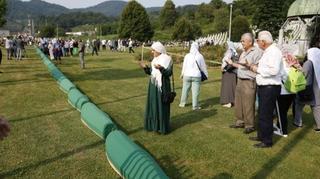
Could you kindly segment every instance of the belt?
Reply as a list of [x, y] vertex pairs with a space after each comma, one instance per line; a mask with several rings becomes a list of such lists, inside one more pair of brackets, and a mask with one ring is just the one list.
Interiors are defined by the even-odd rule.
[[277, 87], [281, 87], [281, 85], [258, 85], [258, 88], [270, 88]]
[[239, 78], [237, 79], [243, 80], [247, 80], [254, 81], [254, 79], [243, 78]]

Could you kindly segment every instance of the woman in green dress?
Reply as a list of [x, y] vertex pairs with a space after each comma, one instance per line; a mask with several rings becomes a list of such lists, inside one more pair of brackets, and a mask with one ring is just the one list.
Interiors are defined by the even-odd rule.
[[170, 130], [169, 119], [170, 121], [170, 103], [163, 103], [163, 94], [169, 93], [171, 91], [170, 78], [172, 74], [172, 62], [171, 57], [166, 54], [165, 48], [160, 42], [156, 42], [151, 46], [152, 52], [154, 57], [151, 63], [151, 68], [142, 62], [140, 62], [140, 66], [143, 68], [146, 74], [150, 75], [146, 108], [144, 122], [144, 126], [147, 131], [154, 131], [158, 132], [162, 134], [167, 134]]

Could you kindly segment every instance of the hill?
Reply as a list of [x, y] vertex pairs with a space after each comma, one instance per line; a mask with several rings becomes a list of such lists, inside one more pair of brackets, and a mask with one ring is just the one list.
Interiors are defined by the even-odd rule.
[[86, 8], [74, 9], [72, 11], [90, 12], [96, 12], [101, 13], [107, 16], [109, 16], [116, 17], [120, 15], [124, 7], [126, 6], [127, 2], [123, 1], [114, 1], [110, 0], [112, 1], [106, 1], [94, 6]]

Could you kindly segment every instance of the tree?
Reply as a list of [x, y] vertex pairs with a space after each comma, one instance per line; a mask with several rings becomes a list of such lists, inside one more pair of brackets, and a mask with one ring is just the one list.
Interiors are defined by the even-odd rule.
[[206, 22], [213, 22], [214, 18], [214, 12], [213, 14], [214, 10], [213, 7], [207, 4], [203, 3], [198, 6], [198, 10], [196, 12], [196, 18], [199, 20]]
[[168, 27], [172, 27], [175, 23], [177, 17], [177, 13], [175, 8], [175, 4], [170, 0], [167, 0], [165, 4], [161, 10], [160, 13], [160, 22], [161, 28], [162, 30]]
[[180, 40], [185, 41], [193, 40], [197, 37], [201, 35], [202, 35], [201, 29], [199, 25], [196, 25], [192, 26], [191, 22], [185, 18], [183, 17], [184, 18], [179, 19], [174, 26], [173, 34], [172, 35], [172, 39], [176, 40]]
[[154, 32], [150, 23], [149, 18], [144, 7], [137, 2], [135, 1], [130, 1], [126, 6], [122, 12], [118, 33], [120, 38], [132, 38], [137, 40], [142, 41], [150, 40], [153, 36]]
[[47, 37], [52, 38], [50, 37], [55, 37], [56, 33], [56, 27], [52, 25], [46, 25], [41, 28], [40, 29], [40, 36], [43, 37]]
[[222, 0], [211, 0], [210, 4], [214, 9], [218, 9], [226, 7], [228, 5]]
[[246, 33], [251, 32], [250, 25], [247, 19], [247, 17], [243, 16], [238, 16], [233, 19], [232, 24], [231, 40], [235, 42], [239, 42], [241, 38], [242, 34]]
[[253, 17], [253, 25], [257, 25], [258, 29], [263, 30], [267, 30], [271, 32], [274, 37], [276, 37], [285, 19], [285, 17], [283, 17], [283, 12], [284, 1], [278, 0], [255, 0], [256, 5], [257, 7]]
[[4, 25], [6, 22], [5, 16], [6, 14], [6, 0], [0, 0], [0, 27]]
[[237, 17], [235, 16], [240, 15], [247, 16], [248, 19], [251, 20], [254, 13], [255, 13], [256, 7], [255, 2], [251, 0], [238, 0], [233, 2], [233, 17]]
[[229, 25], [229, 13], [227, 9], [223, 8], [216, 10], [214, 14], [215, 16], [214, 22], [213, 24], [215, 31], [215, 33], [224, 32], [228, 31]]

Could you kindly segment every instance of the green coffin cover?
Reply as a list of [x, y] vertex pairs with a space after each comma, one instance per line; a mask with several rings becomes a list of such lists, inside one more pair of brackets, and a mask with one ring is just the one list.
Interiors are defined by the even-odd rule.
[[47, 66], [51, 64], [54, 65], [50, 60], [44, 59], [43, 58], [43, 63]]
[[168, 177], [163, 171], [153, 158], [146, 151], [141, 148], [136, 144], [125, 134], [121, 131], [117, 130], [112, 132], [107, 136], [106, 143], [106, 154], [109, 161], [113, 167], [122, 177], [131, 179], [150, 179], [148, 178], [157, 179], [167, 179]]
[[41, 58], [44, 59], [45, 57], [45, 55], [41, 52], [39, 53]]
[[59, 80], [60, 78], [65, 77], [63, 73], [57, 68], [51, 71], [51, 75], [53, 76], [55, 80]]
[[76, 88], [72, 88], [68, 93], [68, 99], [72, 106], [74, 107], [80, 111], [82, 107], [85, 103], [89, 102], [89, 100], [87, 96], [82, 93]]
[[38, 48], [36, 48], [37, 55], [38, 53], [39, 55], [43, 52]]
[[68, 93], [69, 93], [71, 89], [76, 88], [76, 86], [68, 79], [64, 76], [60, 78], [59, 77], [58, 82], [59, 84], [61, 89], [62, 89], [63, 92]]
[[81, 118], [84, 123], [100, 137], [104, 139], [108, 136], [109, 133], [116, 129], [116, 125], [112, 122], [111, 118], [104, 112], [101, 110], [94, 104], [90, 102], [84, 104], [81, 110]]
[[51, 72], [56, 69], [59, 69], [52, 63], [51, 63], [47, 65], [48, 70]]

